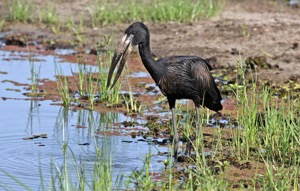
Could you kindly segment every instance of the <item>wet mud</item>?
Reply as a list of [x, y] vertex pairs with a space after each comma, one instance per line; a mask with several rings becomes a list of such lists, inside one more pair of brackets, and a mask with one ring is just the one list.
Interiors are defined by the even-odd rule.
[[[178, 54], [198, 55], [210, 60], [213, 70], [212, 72], [223, 97], [223, 116], [219, 117], [212, 112], [208, 112], [209, 118], [208, 122], [203, 124], [202, 131], [204, 139], [204, 149], [208, 159], [221, 131], [221, 136], [222, 145], [230, 144], [233, 140], [233, 134], [237, 132], [236, 114], [238, 110], [233, 90], [243, 85], [237, 71], [242, 64], [250, 90], [253, 77], [253, 72], [258, 78], [256, 83], [262, 87], [266, 86], [272, 89], [273, 95], [283, 98], [289, 96], [300, 98], [300, 71], [298, 66], [300, 61], [299, 52], [300, 32], [299, 12], [288, 8], [283, 11], [277, 7], [258, 3], [247, 3], [243, 1], [234, 6], [228, 5], [217, 19], [207, 20], [186, 24], [169, 23], [159, 24], [148, 24], [151, 32], [151, 45], [154, 53], [159, 57]], [[144, 67], [136, 51], [127, 62], [130, 74], [126, 77], [129, 81], [135, 94], [134, 98], [143, 106], [142, 113], [127, 113], [125, 103], [110, 104], [99, 99], [94, 102], [93, 110], [100, 113], [113, 112], [119, 112], [131, 117], [141, 118], [143, 122], [137, 123], [126, 121], [112, 124], [103, 130], [95, 132], [97, 136], [129, 136], [133, 139], [123, 140], [123, 144], [130, 143], [145, 142], [156, 145], [171, 147], [172, 139], [170, 132], [170, 117], [167, 101], [162, 95]], [[75, 63], [84, 63], [96, 67], [99, 54], [104, 53], [108, 50], [94, 43], [96, 36], [94, 31], [86, 29], [85, 34], [90, 37], [85, 45], [68, 42], [75, 37], [70, 34], [59, 34], [55, 35], [46, 30], [35, 31], [39, 26], [32, 25], [33, 30], [26, 28], [27, 32], [21, 31], [23, 24], [12, 23], [7, 25], [3, 32], [8, 34], [1, 37], [1, 41], [5, 44], [0, 50], [14, 52], [28, 52], [35, 54], [57, 56], [63, 61]], [[225, 169], [220, 163], [226, 163], [226, 176], [233, 189], [246, 188], [252, 186], [252, 180], [256, 174], [265, 174], [265, 168], [263, 162], [259, 161], [254, 157], [248, 161], [240, 161], [234, 157], [230, 150], [226, 147], [212, 160], [208, 160], [211, 167], [221, 176]], [[31, 85], [26, 83], [4, 80], [0, 83], [12, 83], [16, 88], [6, 90], [19, 92], [18, 86], [24, 87], [28, 93], [24, 93], [27, 99], [52, 100], [54, 105], [61, 105], [59, 93], [57, 89], [57, 80], [39, 79], [38, 94], [30, 95]], [[70, 110], [75, 111], [90, 109], [87, 97], [80, 96], [76, 102], [70, 104]], [[79, 77], [78, 73], [67, 77], [70, 95], [75, 95], [78, 90], [77, 82]], [[193, 155], [186, 157], [182, 155], [177, 160], [180, 166], [188, 167], [195, 162]], [[117, 39], [128, 24], [121, 24], [117, 26], [106, 26], [102, 31], [115, 31]], [[186, 106], [190, 111], [177, 116], [183, 119], [188, 115], [194, 115], [192, 101], [181, 104]], [[39, 134], [23, 138], [24, 140], [41, 139], [47, 139], [47, 134]], [[12, 56], [5, 60], [28, 60], [31, 56]], [[121, 84], [123, 96], [126, 96], [126, 83], [124, 79]], [[181, 133], [182, 151], [187, 142], [185, 137]], [[87, 129], [85, 125], [76, 125], [75, 129]], [[177, 170], [178, 176], [185, 176], [184, 171]], [[14, 98], [6, 97], [0, 97], [4, 101]], [[87, 146], [90, 144], [83, 142], [80, 146]], [[0, 75], [6, 75], [5, 71], [0, 71]], [[167, 151], [161, 155], [171, 155]], [[181, 123], [181, 129], [186, 127]], [[38, 146], [45, 146], [42, 142]], [[163, 173], [156, 176], [163, 177]], [[64, 36], [68, 40], [62, 40]]]

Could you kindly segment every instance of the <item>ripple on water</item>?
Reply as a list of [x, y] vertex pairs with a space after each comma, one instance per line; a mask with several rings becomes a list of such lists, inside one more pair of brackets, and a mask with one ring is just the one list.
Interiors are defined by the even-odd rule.
[[[4, 185], [15, 190], [24, 190], [21, 186], [3, 172], [6, 172], [34, 190], [39, 190], [41, 181], [41, 177], [43, 177], [46, 188], [50, 181], [51, 173], [51, 163], [55, 163], [58, 167], [62, 167], [64, 159], [62, 148], [64, 142], [68, 143], [68, 150], [71, 149], [79, 163], [83, 161], [86, 170], [92, 169], [96, 155], [95, 144], [100, 147], [106, 148], [105, 153], [107, 157], [113, 157], [114, 177], [116, 178], [119, 173], [128, 175], [134, 170], [143, 166], [145, 155], [150, 152], [154, 155], [151, 166], [154, 171], [158, 171], [164, 168], [163, 164], [156, 162], [164, 156], [155, 156], [158, 152], [154, 146], [150, 145], [146, 142], [139, 142], [125, 143], [121, 140], [132, 138], [121, 136], [95, 136], [96, 130], [100, 127], [110, 127], [114, 124], [126, 121], [134, 121], [136, 119], [125, 116], [120, 113], [106, 113], [102, 114], [91, 111], [81, 110], [75, 112], [59, 106], [51, 105], [51, 101], [43, 101], [23, 100], [22, 92], [5, 91], [7, 87], [16, 87], [12, 84], [6, 83], [1, 83], [0, 88], [0, 97], [22, 98], [19, 100], [6, 100], [0, 99], [0, 119], [1, 123], [0, 128], [0, 170], [0, 185]], [[0, 75], [0, 81], [7, 79], [24, 83], [30, 83], [30, 64], [28, 60], [12, 60], [6, 61], [1, 59], [11, 57], [9, 52], [0, 51], [0, 60], [1, 60], [0, 71], [7, 72], [5, 75]], [[55, 71], [54, 60], [54, 56], [44, 56], [36, 55], [43, 61], [35, 63], [38, 68], [40, 64], [40, 77], [45, 78], [54, 79]], [[76, 71], [77, 66], [73, 64], [67, 63], [61, 65], [65, 75], [71, 74], [70, 66], [74, 67], [73, 71]], [[70, 150], [67, 153], [68, 158], [67, 163], [71, 169], [72, 179], [76, 181], [76, 176], [74, 172]], [[41, 134], [47, 134], [47, 138], [40, 138], [29, 140], [23, 140], [23, 138], [30, 137]], [[165, 152], [169, 149], [163, 147], [159, 147], [160, 152]], [[78, 126], [83, 126], [88, 128], [75, 128]], [[24, 53], [14, 53], [18, 56]], [[84, 143], [90, 143], [86, 145], [79, 145]], [[143, 121], [137, 121], [142, 125]]]
[[141, 78], [150, 77], [150, 75], [148, 73], [144, 72], [136, 72], [131, 74], [128, 76], [136, 78], [140, 77]]
[[[146, 142], [140, 142], [134, 141], [131, 143], [124, 143], [123, 140], [128, 139], [135, 140], [128, 136], [97, 136], [96, 140], [94, 133], [98, 126], [106, 126], [101, 122], [103, 118], [102, 114], [88, 111], [80, 111], [74, 112], [67, 109], [67, 115], [63, 107], [51, 106], [49, 101], [40, 101], [40, 107], [28, 109], [27, 115], [19, 114], [13, 106], [10, 110], [10, 106], [18, 102], [12, 101], [2, 101], [1, 104], [5, 110], [6, 116], [18, 116], [13, 122], [3, 119], [3, 112], [0, 111], [0, 118], [3, 122], [0, 131], [2, 137], [0, 147], [0, 168], [13, 176], [34, 190], [40, 185], [40, 176], [48, 183], [51, 176], [50, 169], [51, 160], [60, 167], [63, 163], [64, 157], [62, 150], [62, 142], [67, 142], [69, 147], [78, 159], [83, 162], [86, 170], [92, 170], [94, 161], [96, 157], [95, 142], [100, 147], [107, 148], [103, 150], [105, 157], [112, 157], [115, 177], [120, 173], [130, 175], [131, 172], [137, 168], [142, 168], [146, 153], [152, 152], [155, 156], [158, 152], [154, 146], [150, 145]], [[19, 188], [19, 185], [13, 181], [10, 177], [0, 173], [0, 180], [14, 188]], [[157, 171], [163, 168], [163, 164], [156, 162], [166, 157], [154, 156], [152, 160], [152, 168]], [[118, 115], [113, 117], [111, 123], [128, 120], [135, 120], [117, 113]], [[35, 134], [40, 134], [42, 133], [47, 134], [47, 138], [39, 138], [31, 140], [23, 140], [24, 137], [29, 137]], [[18, 101], [19, 111], [24, 112], [23, 108], [30, 107], [30, 101]], [[76, 128], [76, 124], [84, 124], [89, 128]], [[68, 163], [73, 170], [72, 158], [68, 158]], [[165, 152], [169, 149], [160, 147], [160, 152]], [[89, 145], [83, 146], [79, 143], [89, 143]], [[87, 121], [92, 118], [97, 121]], [[75, 172], [72, 177], [76, 180]], [[43, 147], [37, 146], [41, 143]], [[71, 156], [70, 151], [67, 156]]]

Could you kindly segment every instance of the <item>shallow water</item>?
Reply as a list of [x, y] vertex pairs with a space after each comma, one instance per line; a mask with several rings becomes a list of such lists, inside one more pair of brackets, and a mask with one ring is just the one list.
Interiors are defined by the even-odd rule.
[[[105, 148], [103, 151], [105, 156], [112, 157], [112, 164], [114, 172], [114, 180], [119, 175], [130, 175], [133, 170], [142, 168], [146, 154], [150, 153], [154, 155], [151, 160], [151, 167], [153, 171], [161, 171], [165, 166], [157, 161], [167, 158], [164, 156], [157, 156], [158, 151], [157, 147], [144, 141], [137, 141], [140, 137], [134, 139], [129, 136], [105, 136], [94, 132], [110, 129], [119, 130], [122, 134], [125, 128], [114, 127], [113, 124], [118, 124], [124, 121], [136, 121], [140, 124], [145, 123], [140, 119], [135, 119], [125, 116], [121, 113], [109, 113], [101, 114], [96, 112], [83, 110], [75, 111], [56, 105], [51, 105], [52, 101], [25, 100], [23, 95], [24, 91], [22, 86], [15, 87], [11, 82], [0, 83], [0, 97], [12, 98], [13, 99], [0, 99], [0, 162], [0, 188], [10, 188], [16, 190], [22, 190], [21, 185], [7, 175], [9, 174], [33, 190], [43, 190], [42, 185], [46, 188], [50, 184], [51, 172], [51, 164], [55, 164], [60, 168], [64, 161], [64, 155], [62, 149], [64, 143], [68, 143], [67, 156], [67, 161], [73, 178], [76, 182], [73, 162], [72, 151], [79, 164], [82, 162], [86, 171], [92, 170], [96, 154], [95, 145], [100, 148]], [[0, 51], [0, 72], [5, 72], [4, 74], [0, 73], [0, 82], [7, 80], [30, 84], [30, 64], [28, 59], [22, 60], [16, 59], [27, 53], [15, 53]], [[40, 68], [40, 78], [45, 78], [54, 79], [55, 71], [54, 60], [60, 61], [52, 56], [46, 56], [36, 55], [35, 67]], [[77, 65], [69, 63], [61, 63], [60, 65], [65, 75], [71, 75], [71, 70], [76, 71]], [[33, 135], [40, 135], [45, 133], [44, 138], [39, 137], [32, 140]], [[169, 150], [164, 147], [158, 147], [159, 151], [165, 152]], [[21, 91], [8, 91], [7, 88], [16, 89]], [[40, 184], [42, 176], [44, 183]], [[143, 130], [146, 128], [137, 126]], [[89, 175], [93, 173], [86, 173]]]

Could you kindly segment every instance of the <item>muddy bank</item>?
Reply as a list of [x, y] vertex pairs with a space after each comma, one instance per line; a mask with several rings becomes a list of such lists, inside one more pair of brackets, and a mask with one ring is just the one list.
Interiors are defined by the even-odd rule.
[[[213, 57], [217, 57], [220, 64], [225, 65], [236, 65], [237, 60], [241, 59], [243, 60], [250, 56], [266, 56], [268, 61], [272, 65], [279, 65], [279, 71], [260, 71], [261, 76], [267, 78], [271, 78], [276, 81], [286, 80], [290, 75], [298, 75], [300, 72], [297, 66], [300, 60], [299, 54], [300, 50], [296, 44], [300, 41], [299, 32], [300, 34], [300, 14], [298, 10], [284, 5], [280, 5], [273, 2], [257, 2], [241, 1], [236, 2], [228, 1], [219, 16], [209, 20], [205, 20], [187, 24], [169, 23], [156, 24], [152, 23], [146, 23], [149, 27], [151, 35], [151, 45], [154, 54], [160, 57], [172, 55], [197, 55], [206, 58]], [[38, 50], [43, 51], [52, 50], [56, 48], [75, 48], [79, 50], [93, 49], [101, 44], [102, 35], [106, 35], [114, 34], [115, 38], [111, 48], [113, 48], [120, 38], [128, 23], [121, 24], [110, 26], [100, 26], [96, 28], [84, 27], [82, 34], [84, 37], [84, 42], [79, 42], [75, 34], [71, 33], [66, 29], [56, 34], [47, 25], [30, 23], [12, 23], [6, 22], [2, 32], [9, 34], [2, 36], [9, 44], [24, 46], [26, 44], [39, 44]], [[62, 11], [64, 7], [69, 6], [74, 10], [83, 11], [89, 4], [80, 3], [76, 1], [69, 5], [68, 1], [56, 6], [58, 16], [66, 17]]]
[[[217, 80], [223, 96], [225, 98], [224, 103], [223, 117], [216, 117], [213, 112], [209, 113], [212, 120], [202, 128], [205, 139], [205, 152], [209, 153], [217, 143], [218, 134], [220, 129], [222, 135], [221, 140], [223, 145], [231, 145], [236, 131], [234, 126], [237, 109], [236, 105], [237, 101], [232, 94], [232, 89], [226, 89], [226, 84], [236, 85], [236, 68], [239, 64], [247, 65], [245, 72], [255, 71], [259, 79], [258, 85], [267, 85], [273, 88], [278, 88], [279, 96], [286, 96], [292, 87], [299, 92], [300, 70], [298, 66], [300, 61], [300, 50], [299, 46], [300, 38], [300, 14], [298, 10], [268, 2], [264, 3], [258, 2], [239, 1], [235, 2], [228, 2], [219, 16], [210, 20], [204, 20], [192, 23], [179, 24], [175, 23], [147, 23], [151, 34], [151, 46], [154, 54], [158, 57], [163, 57], [173, 55], [196, 55], [206, 58], [212, 58], [213, 73]], [[114, 49], [119, 41], [128, 23], [115, 25], [101, 26], [97, 28], [84, 27], [82, 34], [84, 40], [80, 42], [75, 34], [66, 29], [62, 29], [59, 33], [54, 33], [49, 26], [38, 23], [11, 23], [7, 22], [1, 34], [1, 41], [7, 45], [0, 48], [12, 52], [28, 52], [46, 55], [55, 55], [68, 62], [83, 63], [97, 66], [98, 55]], [[133, 134], [129, 132], [125, 135], [142, 135], [146, 137], [162, 138], [167, 141], [159, 144], [168, 145], [173, 137], [170, 135], [168, 105], [143, 66], [136, 52], [128, 61], [130, 74], [128, 78], [136, 95], [135, 99], [142, 104], [146, 112], [138, 114], [147, 122], [138, 125], [148, 127], [150, 131], [144, 134], [139, 128], [135, 128], [135, 124], [125, 121], [113, 125], [118, 126], [120, 130], [132, 128]], [[251, 186], [251, 181], [258, 173], [262, 175], [265, 171], [264, 164], [254, 157], [247, 161], [240, 161], [234, 157], [229, 147], [224, 147], [223, 152], [212, 160], [208, 160], [212, 168], [218, 173], [222, 171], [215, 161], [228, 162], [228, 180], [233, 188], [240, 188], [240, 185]], [[51, 100], [60, 104], [56, 80], [41, 79], [38, 89], [42, 91], [42, 99]], [[102, 113], [113, 111], [121, 112], [128, 116], [136, 117], [135, 113], [127, 113], [124, 103], [110, 105], [98, 100], [95, 104], [93, 110]], [[76, 111], [88, 108], [88, 101], [86, 97], [81, 97], [79, 103], [71, 103], [71, 110]], [[70, 95], [78, 90], [76, 83], [79, 75], [68, 76]], [[76, 0], [71, 6], [79, 12], [85, 10], [85, 5]], [[113, 42], [108, 46], [103, 45], [104, 36], [114, 34]], [[58, 14], [62, 14], [68, 4], [64, 1], [62, 6], [57, 6]], [[184, 157], [180, 159], [181, 165], [189, 166], [192, 162]], [[122, 91], [127, 91], [127, 81], [122, 81]], [[122, 135], [120, 131], [106, 133], [113, 136]], [[187, 115], [194, 116], [193, 111], [179, 116], [183, 118]], [[58, 53], [62, 50], [71, 50], [71, 53], [63, 54]], [[181, 133], [183, 144], [181, 149], [185, 148], [186, 141]], [[26, 87], [30, 92], [30, 84], [18, 84]], [[193, 109], [193, 104], [189, 101], [189, 107]], [[220, 128], [211, 128], [217, 124]], [[165, 112], [162, 117], [159, 111]], [[19, 59], [29, 59], [29, 57], [24, 57]], [[288, 88], [279, 87], [279, 84]], [[10, 98], [1, 98], [5, 100]], [[162, 153], [166, 155], [170, 153]]]
[[[271, 79], [277, 82], [287, 80], [290, 76], [294, 76], [300, 73], [298, 65], [300, 61], [300, 48], [297, 46], [300, 41], [300, 14], [297, 8], [293, 8], [273, 2], [243, 1], [229, 1], [224, 7], [219, 16], [209, 20], [204, 20], [192, 23], [162, 23], [158, 24], [152, 23], [147, 23], [151, 34], [151, 46], [154, 54], [159, 57], [163, 57], [173, 55], [197, 55], [205, 58], [216, 57], [220, 65], [236, 65], [239, 59], [244, 60], [249, 57], [258, 56], [265, 56], [268, 62], [273, 66], [278, 66], [278, 70], [265, 70], [259, 71], [260, 77]], [[9, 44], [14, 45], [24, 46], [28, 44], [37, 45], [36, 51], [49, 51], [59, 48], [74, 48], [81, 52], [88, 50], [92, 52], [96, 47], [104, 49], [101, 43], [105, 39], [101, 36], [113, 34], [115, 36], [114, 41], [109, 48], [113, 49], [121, 37], [125, 28], [129, 23], [114, 25], [100, 26], [96, 28], [92, 28], [88, 26], [83, 28], [82, 36], [84, 40], [80, 43], [75, 34], [63, 28], [60, 33], [55, 33], [46, 25], [40, 23], [36, 24], [32, 23], [11, 23], [7, 22], [3, 28], [1, 38]], [[76, 11], [83, 12], [89, 5], [88, 1], [84, 3], [75, 1], [71, 3], [65, 2], [56, 6], [57, 14], [63, 18], [67, 17], [64, 8], [70, 6], [69, 8]], [[75, 23], [78, 16], [74, 15]], [[14, 49], [6, 47], [4, 49]]]

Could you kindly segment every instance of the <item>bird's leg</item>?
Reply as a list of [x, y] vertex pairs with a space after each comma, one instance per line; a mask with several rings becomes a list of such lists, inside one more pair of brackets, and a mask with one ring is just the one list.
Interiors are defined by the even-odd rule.
[[174, 157], [176, 160], [178, 155], [178, 151], [179, 135], [177, 130], [176, 119], [175, 106], [176, 100], [174, 98], [170, 97], [167, 96], [168, 101], [170, 109], [171, 109], [172, 115], [173, 130], [174, 136]]
[[176, 160], [178, 152], [178, 151], [179, 135], [177, 129], [176, 120], [175, 107], [172, 107], [171, 109], [172, 115], [172, 119], [174, 134], [174, 140], [175, 138], [174, 145], [174, 157]]

